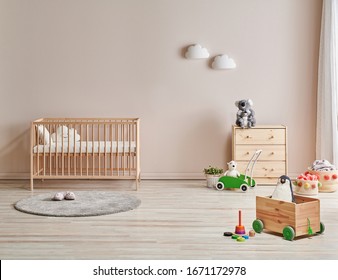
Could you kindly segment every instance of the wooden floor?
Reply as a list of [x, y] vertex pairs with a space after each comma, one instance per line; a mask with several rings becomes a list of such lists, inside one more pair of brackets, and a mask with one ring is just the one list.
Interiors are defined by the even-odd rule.
[[[130, 260], [137, 259], [160, 260], [166, 259], [170, 260], [177, 259], [183, 260], [194, 259], [276, 259], [338, 259], [338, 193], [321, 193], [317, 196], [321, 201], [321, 220], [326, 226], [325, 234], [299, 238], [291, 242], [284, 240], [281, 235], [264, 232], [242, 243], [223, 236], [224, 231], [233, 231], [238, 223], [238, 210], [242, 209], [242, 223], [248, 232], [255, 217], [255, 195], [271, 195], [274, 186], [259, 186], [245, 193], [234, 191], [218, 191], [206, 188], [204, 181], [150, 180], [142, 181], [138, 192], [134, 191], [134, 183], [130, 181], [54, 181], [36, 182], [34, 193], [29, 192], [29, 181], [0, 181], [0, 260], [19, 259], [87, 259], [91, 260], [100, 259]], [[138, 209], [127, 212], [102, 216], [74, 218], [64, 218], [46, 217], [22, 213], [13, 208], [13, 204], [20, 199], [41, 193], [65, 190], [90, 190], [108, 190], [136, 195], [142, 202]]]

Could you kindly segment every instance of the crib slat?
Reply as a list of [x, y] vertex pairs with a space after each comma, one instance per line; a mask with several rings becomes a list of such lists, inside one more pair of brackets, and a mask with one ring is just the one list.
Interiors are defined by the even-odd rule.
[[39, 160], [40, 162], [39, 156], [39, 152], [40, 138], [40, 134], [38, 130], [37, 132], [37, 168], [36, 172], [38, 176], [39, 174]]
[[73, 153], [74, 157], [73, 162], [73, 173], [76, 177], [77, 164], [76, 163], [77, 158], [76, 145], [76, 125], [74, 125], [74, 140]]
[[91, 152], [92, 156], [92, 173], [93, 177], [95, 174], [95, 170], [94, 168], [95, 164], [94, 166], [95, 161], [94, 156], [94, 124], [92, 124], [92, 148]]
[[47, 168], [48, 166], [48, 168], [47, 172], [50, 177], [51, 173], [51, 151], [53, 144], [54, 146], [54, 141], [52, 141], [52, 134], [53, 128], [53, 124], [50, 124], [49, 127], [49, 134], [50, 136], [49, 143], [48, 156], [47, 154], [48, 160], [47, 166], [48, 164]]
[[46, 140], [45, 135], [46, 137], [45, 133], [46, 129], [45, 130], [45, 125], [43, 125], [43, 135], [42, 139], [43, 149], [43, 174], [45, 177], [45, 167], [46, 163], [45, 158], [45, 151], [46, 143], [45, 138]]
[[[135, 146], [137, 145], [136, 142], [136, 138], [137, 124], [135, 123], [133, 123], [134, 128], [133, 131], [133, 140], [135, 144]], [[133, 167], [135, 170], [136, 166], [136, 152], [135, 147], [133, 153], [134, 153], [133, 160]]]
[[61, 143], [60, 141], [61, 145], [62, 156], [61, 163], [61, 172], [62, 176], [66, 175], [64, 173], [64, 140], [63, 142], [64, 136], [64, 132], [62, 127], [61, 138]]
[[114, 152], [113, 147], [113, 124], [111, 124], [110, 127], [110, 140], [111, 140], [110, 142], [111, 144], [110, 159], [111, 175], [113, 175], [114, 160], [113, 156]]
[[57, 177], [58, 173], [58, 154], [59, 156], [58, 149], [58, 132], [56, 128], [55, 134], [56, 136], [55, 135], [56, 140], [56, 144], [55, 159], [55, 174]]
[[119, 167], [119, 124], [116, 124], [116, 144], [117, 142], [116, 147], [117, 145], [116, 152], [116, 162], [117, 176], [121, 175], [120, 174]]
[[82, 161], [83, 160], [82, 153], [82, 135], [83, 137], [82, 128], [82, 124], [80, 124], [80, 176], [82, 176], [82, 170], [83, 166]]
[[141, 177], [140, 172], [140, 138], [140, 126], [139, 119], [137, 119], [136, 130], [136, 191], [138, 188]]
[[129, 122], [128, 124], [128, 129], [129, 133], [128, 131], [129, 147], [128, 162], [129, 171], [129, 175], [131, 175], [131, 136], [132, 126]]
[[40, 136], [38, 132], [37, 137], [37, 155], [36, 170], [35, 174], [37, 175], [41, 175], [39, 174], [40, 166], [40, 158], [39, 160], [40, 156]]
[[86, 126], [86, 176], [90, 175], [88, 174], [89, 172], [89, 162], [88, 147], [88, 141], [89, 137], [88, 128], [88, 123]]
[[67, 125], [67, 131], [68, 135], [66, 136], [68, 136], [67, 140], [68, 144], [67, 151], [68, 149], [67, 164], [68, 175], [70, 175], [70, 136], [69, 131], [71, 127], [71, 125]]
[[98, 174], [100, 177], [101, 173], [101, 161], [100, 154], [101, 148], [100, 133], [100, 126], [98, 123], [97, 128], [98, 144]]
[[106, 129], [107, 127], [105, 123], [104, 125], [104, 176], [107, 176], [107, 168], [106, 164], [107, 148], [107, 144]]
[[122, 147], [123, 149], [122, 154], [123, 154], [122, 158], [121, 162], [122, 160], [122, 165], [123, 175], [125, 175], [125, 124], [122, 124]]
[[31, 126], [30, 145], [31, 149], [30, 154], [30, 190], [33, 191], [34, 177], [34, 147], [37, 146], [35, 142], [36, 137], [35, 130], [36, 132], [34, 123], [32, 123]]

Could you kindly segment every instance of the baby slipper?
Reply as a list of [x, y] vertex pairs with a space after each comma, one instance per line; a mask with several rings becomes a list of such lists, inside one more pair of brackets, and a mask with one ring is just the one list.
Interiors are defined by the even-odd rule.
[[75, 200], [75, 194], [72, 192], [67, 191], [65, 195], [65, 199], [68, 200]]
[[60, 192], [56, 193], [52, 199], [52, 200], [56, 201], [60, 201], [64, 199], [65, 198], [64, 193]]

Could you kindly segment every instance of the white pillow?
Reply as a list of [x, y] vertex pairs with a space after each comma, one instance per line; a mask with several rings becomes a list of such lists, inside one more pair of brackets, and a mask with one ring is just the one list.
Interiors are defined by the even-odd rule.
[[69, 134], [69, 138], [73, 141], [74, 141], [74, 137], [75, 137], [75, 141], [80, 141], [80, 136], [76, 129], [72, 128], [70, 128], [68, 134]]
[[[67, 143], [69, 137], [69, 142], [72, 143], [74, 142], [74, 135], [75, 137], [75, 142], [80, 141], [80, 136], [77, 131], [73, 128], [72, 128], [68, 130], [68, 128], [64, 126], [65, 127], [59, 127], [57, 131], [57, 140], [56, 137], [56, 133], [54, 133], [51, 135], [51, 139], [55, 142], [63, 142]], [[62, 128], [64, 131], [64, 137], [62, 137]]]
[[50, 134], [46, 127], [43, 125], [38, 125], [39, 140], [39, 144], [43, 144], [48, 145], [50, 144]]
[[56, 133], [52, 133], [51, 136], [51, 138], [53, 142], [62, 141], [61, 137], [58, 135], [58, 139], [56, 139]]
[[58, 138], [67, 138], [68, 136], [68, 127], [63, 125], [64, 126], [59, 126], [57, 129], [56, 133], [57, 133]]

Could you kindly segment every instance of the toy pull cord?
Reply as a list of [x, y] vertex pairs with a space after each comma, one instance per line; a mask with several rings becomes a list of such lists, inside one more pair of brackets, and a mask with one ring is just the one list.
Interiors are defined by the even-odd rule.
[[[245, 178], [244, 180], [248, 179], [247, 178], [247, 173], [250, 169], [250, 167], [252, 164], [250, 177], [252, 180], [253, 176], [253, 170], [256, 163], [258, 159], [262, 152], [262, 150], [256, 150], [252, 157], [251, 158], [247, 166], [245, 173]], [[250, 180], [250, 184], [251, 186], [251, 182]]]

